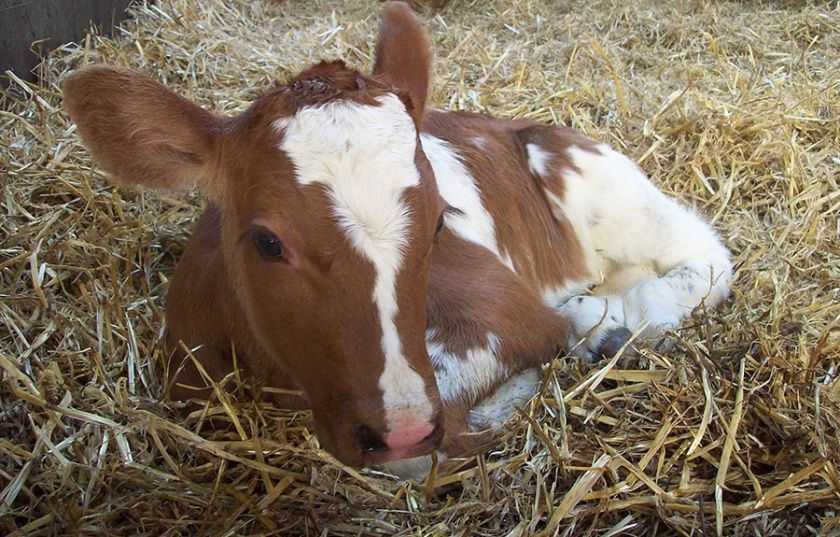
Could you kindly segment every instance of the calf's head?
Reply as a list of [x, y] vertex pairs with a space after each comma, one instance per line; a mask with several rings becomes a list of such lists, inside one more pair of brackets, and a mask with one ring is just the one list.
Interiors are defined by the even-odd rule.
[[426, 98], [430, 68], [428, 44], [416, 18], [406, 6], [394, 2], [384, 9], [373, 74], [365, 76], [337, 62], [314, 65], [287, 84], [272, 89], [237, 118], [224, 117], [205, 111], [148, 78], [126, 69], [100, 66], [87, 68], [71, 76], [65, 84], [65, 104], [86, 144], [102, 166], [122, 182], [164, 190], [187, 188], [194, 183], [221, 210], [224, 269], [251, 330], [269, 359], [281, 364], [304, 389], [313, 407], [316, 430], [324, 446], [347, 464], [359, 465], [420, 455], [435, 449], [442, 435], [439, 397], [425, 343], [426, 280], [430, 254], [443, 210], [432, 171], [419, 144], [418, 127]]

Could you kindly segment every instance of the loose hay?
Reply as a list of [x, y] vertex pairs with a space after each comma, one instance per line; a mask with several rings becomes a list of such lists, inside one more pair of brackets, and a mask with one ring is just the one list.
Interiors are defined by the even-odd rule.
[[187, 419], [159, 400], [162, 378], [161, 330], [168, 277], [202, 203], [194, 195], [166, 196], [113, 187], [93, 164], [60, 107], [60, 82], [67, 72], [94, 61], [130, 66], [148, 73], [203, 105], [232, 113], [243, 109], [260, 92], [320, 57], [340, 57], [359, 67], [370, 66], [377, 2], [162, 1], [139, 5], [114, 40], [93, 34], [83, 44], [60, 47], [41, 67], [45, 82], [36, 87], [12, 78], [12, 91], [1, 96], [3, 207], [0, 216], [0, 319], [0, 532], [10, 535], [128, 534], [149, 535], [438, 535], [625, 534], [840, 535], [840, 382], [836, 379], [840, 350], [840, 194], [836, 171], [840, 162], [840, 13], [836, 3], [595, 2], [580, 6], [546, 0], [452, 1], [425, 15], [437, 56], [433, 101], [440, 107], [489, 111], [503, 117], [530, 117], [574, 126], [631, 154], [664, 190], [699, 207], [721, 231], [738, 262], [734, 299], [715, 311], [698, 313], [671, 348], [640, 350], [639, 370], [618, 369], [616, 360], [593, 368], [560, 357], [546, 369], [544, 389], [486, 455], [446, 464], [427, 483], [399, 482], [380, 472], [345, 468], [321, 450], [308, 428], [310, 416], [251, 402], [240, 388]]

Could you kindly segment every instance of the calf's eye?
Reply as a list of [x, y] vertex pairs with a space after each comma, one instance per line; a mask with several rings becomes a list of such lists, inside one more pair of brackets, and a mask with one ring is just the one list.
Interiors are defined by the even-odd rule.
[[277, 236], [268, 230], [260, 228], [253, 231], [253, 241], [260, 254], [265, 258], [272, 261], [283, 260], [286, 254], [286, 250], [283, 244]]

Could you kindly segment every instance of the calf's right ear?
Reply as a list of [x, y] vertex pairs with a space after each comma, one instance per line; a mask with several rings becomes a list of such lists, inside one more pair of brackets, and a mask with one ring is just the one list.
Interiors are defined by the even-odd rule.
[[152, 79], [131, 70], [109, 66], [91, 66], [72, 74], [64, 83], [64, 107], [76, 124], [82, 139], [102, 168], [124, 183], [162, 190], [186, 189], [196, 182], [204, 192], [211, 193], [213, 155], [221, 130], [223, 119], [186, 100]]

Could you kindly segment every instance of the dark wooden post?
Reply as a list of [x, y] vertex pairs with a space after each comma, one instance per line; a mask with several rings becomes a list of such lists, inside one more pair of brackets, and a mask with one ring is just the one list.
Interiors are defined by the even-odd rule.
[[0, 78], [8, 69], [24, 80], [34, 80], [35, 76], [32, 72], [38, 61], [38, 55], [32, 51], [45, 51], [68, 42], [81, 40], [92, 23], [109, 33], [115, 25], [125, 17], [125, 10], [132, 0], [0, 0]]

